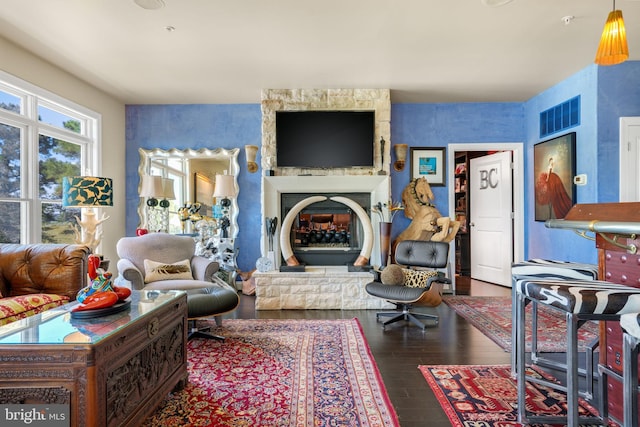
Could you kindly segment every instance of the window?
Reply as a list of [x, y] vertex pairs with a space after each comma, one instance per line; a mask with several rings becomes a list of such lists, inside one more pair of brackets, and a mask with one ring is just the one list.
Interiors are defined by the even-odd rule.
[[98, 114], [8, 74], [0, 71], [0, 210], [0, 243], [74, 243], [75, 235], [72, 225], [80, 215], [80, 209], [62, 208], [62, 177], [77, 175], [100, 175], [99, 165], [96, 160], [99, 147], [99, 135], [100, 118]]

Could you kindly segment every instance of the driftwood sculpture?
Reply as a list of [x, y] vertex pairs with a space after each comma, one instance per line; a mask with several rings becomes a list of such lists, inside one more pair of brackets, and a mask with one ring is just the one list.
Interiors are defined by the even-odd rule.
[[460, 226], [459, 222], [447, 217], [442, 216], [432, 203], [434, 199], [433, 193], [426, 178], [422, 177], [413, 180], [407, 185], [403, 191], [402, 196], [403, 203], [405, 208], [404, 213], [407, 218], [412, 219], [411, 224], [398, 236], [393, 245], [394, 251], [396, 246], [400, 241], [407, 240], [425, 240], [449, 242], [454, 238]]

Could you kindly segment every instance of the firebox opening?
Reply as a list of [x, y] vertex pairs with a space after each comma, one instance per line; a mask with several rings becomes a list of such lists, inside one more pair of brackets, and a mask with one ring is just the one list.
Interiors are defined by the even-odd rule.
[[[299, 212], [295, 219], [290, 231], [291, 247], [294, 255], [300, 263], [308, 265], [344, 265], [353, 264], [357, 259], [362, 248], [364, 230], [356, 213], [344, 204], [328, 199], [339, 194], [311, 194], [287, 193], [282, 195], [282, 212], [285, 217], [295, 204], [311, 196], [320, 195], [326, 196], [327, 200], [311, 204]], [[369, 213], [370, 193], [340, 193], [339, 195], [354, 200]]]

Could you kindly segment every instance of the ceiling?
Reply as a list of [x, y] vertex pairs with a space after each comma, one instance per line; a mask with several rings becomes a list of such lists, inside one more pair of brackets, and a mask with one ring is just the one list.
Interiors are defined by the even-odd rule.
[[[163, 0], [166, 7], [155, 10], [143, 9], [131, 0], [2, 0], [0, 11], [0, 35], [108, 93], [127, 104], [236, 103], [260, 103], [261, 89], [300, 88], [390, 88], [393, 102], [523, 102], [593, 63], [603, 25], [613, 6], [610, 0], [515, 0], [501, 7], [487, 7], [479, 0], [327, 0], [314, 2], [302, 0]], [[632, 61], [640, 59], [640, 0], [618, 0], [615, 7], [623, 11]], [[566, 16], [575, 16], [567, 26], [562, 18]]]

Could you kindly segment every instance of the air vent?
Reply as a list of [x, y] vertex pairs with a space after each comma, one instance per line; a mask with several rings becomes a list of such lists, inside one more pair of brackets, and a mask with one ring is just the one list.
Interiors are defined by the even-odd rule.
[[577, 96], [569, 100], [540, 113], [540, 138], [580, 125], [580, 96]]

